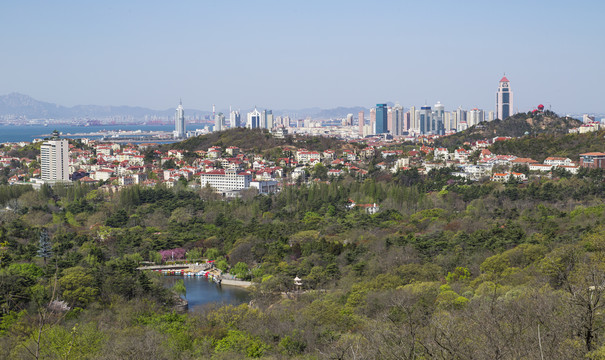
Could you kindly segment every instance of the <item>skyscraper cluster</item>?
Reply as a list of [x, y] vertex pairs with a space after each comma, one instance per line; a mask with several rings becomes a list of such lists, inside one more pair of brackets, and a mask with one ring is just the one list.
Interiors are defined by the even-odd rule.
[[451, 111], [446, 111], [444, 105], [438, 101], [433, 107], [426, 105], [420, 107], [412, 106], [406, 113], [400, 104], [391, 107], [384, 104], [377, 104], [375, 108], [370, 109], [370, 125], [365, 125], [364, 112], [360, 112], [358, 116], [359, 135], [362, 136], [383, 134], [400, 135], [413, 133], [419, 135], [443, 135], [447, 132], [454, 131], [462, 131], [483, 121], [492, 121], [496, 119], [505, 119], [513, 114], [513, 94], [510, 88], [510, 81], [504, 76], [499, 83], [496, 102], [496, 113], [490, 110], [487, 114], [483, 109], [475, 108], [468, 111], [460, 107]]

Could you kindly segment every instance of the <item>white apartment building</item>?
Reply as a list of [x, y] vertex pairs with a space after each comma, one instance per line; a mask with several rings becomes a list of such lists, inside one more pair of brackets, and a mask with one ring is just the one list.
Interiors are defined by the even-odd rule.
[[216, 191], [221, 193], [229, 191], [240, 190], [249, 188], [252, 181], [252, 174], [245, 172], [238, 172], [232, 169], [225, 170], [221, 169], [211, 171], [200, 174], [201, 187], [205, 187], [208, 185], [215, 189]]
[[44, 142], [41, 147], [41, 179], [45, 181], [69, 181], [69, 145], [67, 140], [63, 139], [64, 140], [52, 140]]
[[312, 151], [298, 150], [296, 154], [297, 162], [300, 164], [308, 164], [308, 163], [321, 160], [321, 156], [319, 152]]

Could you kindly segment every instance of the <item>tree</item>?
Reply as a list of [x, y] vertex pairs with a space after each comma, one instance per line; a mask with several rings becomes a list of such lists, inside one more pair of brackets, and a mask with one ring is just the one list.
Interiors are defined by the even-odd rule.
[[172, 289], [177, 295], [186, 297], [187, 290], [185, 285], [184, 284], [184, 280], [182, 279], [180, 279], [176, 281], [172, 288]]
[[38, 256], [43, 258], [44, 262], [45, 266], [46, 265], [48, 257], [49, 259], [52, 255], [52, 246], [48, 232], [46, 228], [43, 228], [40, 234], [38, 252]]

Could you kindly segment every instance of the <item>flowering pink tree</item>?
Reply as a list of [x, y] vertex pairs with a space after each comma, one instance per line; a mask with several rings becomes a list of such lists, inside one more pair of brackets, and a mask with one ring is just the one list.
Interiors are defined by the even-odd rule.
[[181, 248], [174, 248], [176, 249], [163, 250], [159, 251], [159, 252], [162, 257], [162, 262], [170, 261], [175, 260], [180, 260], [185, 259], [186, 251], [185, 249]]

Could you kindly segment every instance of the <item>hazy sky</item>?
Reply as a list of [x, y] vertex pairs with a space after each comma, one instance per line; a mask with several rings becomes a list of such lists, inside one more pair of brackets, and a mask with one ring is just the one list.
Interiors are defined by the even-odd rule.
[[136, 1], [58, 1], [3, 1], [0, 7], [0, 94], [20, 92], [42, 100], [69, 106], [83, 104], [143, 106], [158, 109], [176, 107], [181, 96], [185, 107], [209, 110], [214, 102], [221, 109], [231, 106], [244, 109], [254, 105], [277, 109], [312, 107], [367, 106], [386, 101], [399, 102], [406, 107], [441, 101], [449, 110], [459, 105], [493, 110], [497, 85], [504, 72], [510, 80], [515, 99], [515, 108], [525, 112], [541, 102], [559, 113], [582, 112], [605, 112], [605, 28], [603, 24], [605, 1], [532, 1], [528, 0], [484, 1], [445, 0], [405, 1], [256, 0]]

